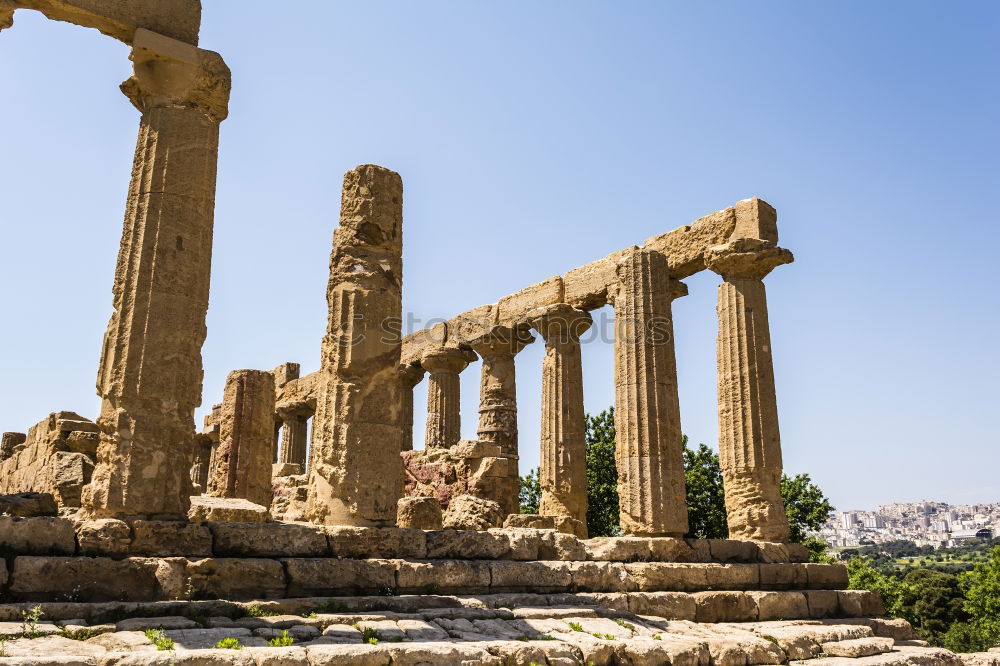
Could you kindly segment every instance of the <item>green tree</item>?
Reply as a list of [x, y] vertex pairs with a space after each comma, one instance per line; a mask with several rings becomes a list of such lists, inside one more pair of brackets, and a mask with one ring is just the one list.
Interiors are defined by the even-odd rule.
[[589, 536], [614, 536], [620, 534], [620, 520], [619, 497], [617, 489], [618, 475], [615, 460], [615, 444], [616, 434], [614, 422], [614, 407], [610, 407], [595, 416], [586, 415], [585, 420], [586, 461], [587, 471], [587, 525]]
[[689, 527], [688, 537], [721, 539], [728, 537], [728, 531], [723, 489], [722, 476], [718, 454], [702, 443], [695, 449], [688, 448], [688, 437], [684, 436], [684, 456], [686, 495]]
[[904, 585], [897, 579], [884, 573], [873, 566], [870, 559], [863, 557], [856, 557], [847, 562], [849, 589], [868, 590], [879, 593], [883, 600], [888, 615], [913, 621], [912, 616], [907, 612]]
[[970, 619], [972, 633], [978, 637], [979, 649], [986, 649], [1000, 645], [1000, 547], [991, 549], [987, 561], [976, 563], [972, 571], [962, 574], [961, 581], [965, 599], [964, 608]]
[[925, 568], [919, 568], [907, 572], [902, 581], [902, 602], [908, 609], [908, 615], [915, 628], [924, 639], [936, 644], [940, 644], [944, 635], [954, 623], [963, 621], [967, 618], [963, 606], [963, 596], [959, 584], [959, 578], [952, 574]]
[[540, 481], [538, 475], [538, 468], [529, 471], [528, 475], [520, 477], [519, 499], [520, 511], [521, 514], [537, 514], [539, 510], [541, 495]]
[[790, 533], [790, 540], [795, 543], [803, 543], [807, 537], [807, 531], [818, 531], [828, 519], [834, 508], [822, 491], [811, 479], [808, 474], [798, 474], [793, 477], [782, 475], [781, 482], [781, 493], [789, 523]]

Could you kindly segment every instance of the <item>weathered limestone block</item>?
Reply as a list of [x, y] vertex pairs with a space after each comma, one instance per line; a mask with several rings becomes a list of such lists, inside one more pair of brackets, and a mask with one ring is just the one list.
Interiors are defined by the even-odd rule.
[[76, 549], [74, 523], [67, 518], [45, 517], [19, 518], [0, 515], [0, 550], [19, 555], [73, 555]]
[[542, 493], [539, 513], [543, 515], [565, 515], [585, 524], [587, 507], [586, 494], [586, 452], [584, 434], [584, 409], [580, 336], [593, 324], [590, 314], [565, 304], [557, 304], [531, 311], [526, 315], [531, 326], [541, 334], [545, 341], [546, 350], [542, 368], [541, 454], [539, 476]]
[[460, 392], [460, 373], [477, 357], [471, 350], [449, 346], [442, 346], [428, 350], [420, 359], [421, 367], [428, 372], [427, 408], [425, 444], [426, 449], [439, 448], [448, 448], [458, 443], [461, 435]]
[[395, 557], [414, 558], [423, 558], [427, 556], [425, 533], [419, 529], [352, 527], [333, 526], [325, 528], [331, 556], [346, 558], [391, 558]]
[[240, 559], [217, 558], [187, 561], [186, 574], [190, 581], [194, 598], [214, 598], [236, 600], [284, 597], [286, 590], [284, 570], [280, 561], [269, 559], [240, 558]]
[[44, 557], [20, 556], [15, 558], [10, 587], [11, 594], [25, 601], [52, 601], [65, 599], [66, 593], [72, 593], [80, 600], [89, 602], [134, 600], [145, 601], [179, 598], [183, 592], [185, 560], [179, 558], [163, 559], [128, 558], [120, 560], [101, 557]]
[[692, 593], [696, 606], [696, 621], [700, 623], [717, 622], [740, 622], [756, 620], [758, 616], [758, 609], [752, 597], [743, 592], [725, 591], [705, 591]]
[[431, 559], [497, 559], [502, 557], [509, 551], [510, 543], [505, 534], [492, 531], [462, 530], [445, 529], [440, 531], [431, 531], [426, 533], [426, 558]]
[[[105, 0], [4, 0], [0, 5], [0, 19], [4, 12], [20, 7], [38, 10], [49, 18], [95, 29], [127, 44], [133, 44], [137, 27], [156, 32], [193, 45], [197, 45], [201, 18], [201, 0], [162, 0], [156, 3], [112, 2]], [[8, 26], [0, 20], [0, 29]]]
[[443, 520], [443, 513], [439, 501], [434, 497], [412, 497], [408, 496], [400, 499], [398, 503], [397, 520], [397, 526], [401, 528], [412, 528], [424, 530], [438, 530], [442, 528]]
[[59, 510], [51, 493], [25, 492], [5, 495], [0, 495], [0, 514], [18, 517], [51, 516], [55, 516]]
[[217, 497], [240, 498], [265, 506], [271, 504], [271, 457], [274, 421], [274, 379], [270, 372], [255, 370], [235, 370], [227, 378], [221, 416], [220, 442], [216, 450], [209, 476], [207, 494]]
[[453, 498], [462, 495], [470, 495], [492, 501], [509, 493], [511, 476], [517, 474], [516, 461], [504, 456], [497, 445], [488, 442], [473, 440], [463, 440], [448, 449], [434, 448], [402, 452], [405, 476], [405, 495], [417, 497], [435, 497], [443, 507], [447, 508]]
[[4, 432], [0, 441], [0, 462], [10, 458], [13, 454], [15, 447], [25, 443], [27, 437], [25, 433], [9, 432]]
[[584, 539], [588, 536], [585, 523], [565, 515], [554, 516], [548, 515], [511, 513], [506, 517], [503, 527], [543, 529], [551, 529], [562, 533], [574, 535]]
[[696, 606], [694, 598], [689, 594], [678, 592], [635, 592], [628, 595], [628, 607], [630, 612], [639, 615], [650, 615], [664, 618], [670, 620], [679, 620], [694, 621], [696, 614]]
[[515, 326], [525, 321], [527, 314], [532, 310], [564, 302], [563, 297], [563, 282], [561, 276], [556, 276], [536, 284], [525, 288], [513, 294], [500, 299], [496, 306], [498, 311], [497, 320], [498, 324], [504, 326]]
[[480, 390], [479, 422], [477, 432], [478, 440], [496, 445], [507, 460], [505, 481], [499, 481], [501, 494], [488, 498], [498, 502], [504, 515], [516, 513], [519, 507], [518, 444], [515, 368], [514, 356], [534, 340], [524, 326], [514, 327], [495, 327], [469, 344], [482, 359]]
[[359, 560], [326, 558], [318, 559], [303, 559], [282, 559], [286, 569], [288, 583], [287, 592], [288, 596], [316, 596], [342, 594], [392, 594], [396, 589], [396, 570], [393, 562], [385, 560]]
[[96, 424], [73, 412], [63, 411], [53, 413], [30, 429], [28, 434], [22, 440], [18, 433], [6, 433], [6, 445], [10, 454], [0, 462], [0, 492], [7, 493], [32, 492], [50, 493], [59, 506], [80, 507], [82, 487], [91, 479], [99, 436]]
[[234, 522], [241, 523], [262, 522], [270, 520], [268, 508], [241, 498], [219, 498], [207, 496], [191, 497], [189, 512], [187, 518], [193, 523], [216, 522]]
[[84, 489], [83, 504], [94, 517], [136, 517], [182, 519], [187, 513], [192, 487], [189, 471], [193, 460], [194, 410], [200, 404], [203, 373], [200, 352], [206, 332], [219, 123], [226, 117], [230, 83], [229, 71], [219, 55], [141, 28], [134, 33], [132, 55], [134, 74], [121, 88], [142, 114], [114, 288], [114, 310], [105, 335], [97, 386], [102, 402], [100, 417], [101, 441], [91, 483]]
[[212, 535], [207, 526], [176, 521], [153, 521], [137, 520], [132, 523], [133, 537], [129, 552], [133, 556], [161, 556], [208, 557], [212, 555], [213, 542]]
[[657, 252], [667, 257], [670, 265], [670, 276], [676, 279], [682, 279], [705, 269], [704, 255], [707, 248], [727, 242], [735, 231], [737, 220], [735, 207], [730, 207], [702, 217], [688, 225], [646, 240], [642, 245], [643, 249]]
[[[272, 478], [272, 500], [270, 512], [274, 520], [289, 521], [306, 521], [306, 505], [308, 497], [308, 476], [299, 470], [299, 465], [275, 465]], [[292, 474], [286, 475], [291, 470]]]
[[402, 465], [399, 455], [402, 413], [400, 388], [397, 376], [401, 348], [402, 216], [402, 181], [397, 173], [375, 165], [363, 165], [345, 173], [339, 228], [335, 229], [328, 290], [329, 315], [318, 381], [317, 409], [313, 427], [307, 514], [312, 521], [328, 524], [359, 525], [391, 525], [395, 522], [397, 502], [402, 490]]
[[724, 277], [718, 292], [718, 370], [720, 463], [722, 467], [730, 536], [737, 538], [782, 542], [788, 540], [788, 524], [780, 494], [782, 462], [765, 288], [761, 279], [776, 266], [793, 261], [791, 253], [766, 240], [743, 238], [712, 248], [705, 254], [708, 268]]
[[490, 528], [499, 527], [503, 524], [504, 514], [499, 503], [470, 495], [461, 495], [451, 500], [443, 518], [443, 525], [446, 529], [467, 530], [485, 530]]
[[327, 555], [329, 551], [326, 535], [321, 527], [308, 525], [285, 523], [209, 523], [214, 540], [214, 554], [218, 557], [317, 557]]
[[77, 541], [79, 548], [79, 554], [86, 556], [124, 556], [128, 553], [132, 540], [131, 529], [127, 523], [114, 519], [99, 519], [80, 522], [77, 528]]
[[674, 347], [671, 301], [687, 292], [683, 284], [669, 278], [666, 260], [662, 255], [637, 248], [622, 255], [616, 267], [617, 283], [610, 295], [615, 309], [616, 459], [622, 530], [627, 534], [682, 537], [688, 529], [683, 460], [683, 449]]
[[416, 594], [439, 593], [444, 590], [452, 594], [477, 594], [489, 592], [491, 579], [490, 563], [462, 560], [418, 561], [405, 560], [398, 563], [398, 591], [402, 594]]

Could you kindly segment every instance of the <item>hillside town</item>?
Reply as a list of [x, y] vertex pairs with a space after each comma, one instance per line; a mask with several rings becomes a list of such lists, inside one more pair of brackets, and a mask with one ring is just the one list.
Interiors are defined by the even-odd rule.
[[918, 546], [930, 546], [934, 548], [953, 547], [972, 539], [987, 539], [1000, 534], [1000, 503], [951, 505], [943, 502], [921, 501], [919, 502], [886, 504], [869, 511], [860, 510], [840, 511], [833, 513], [818, 535], [834, 548], [854, 547], [900, 540], [911, 540]]

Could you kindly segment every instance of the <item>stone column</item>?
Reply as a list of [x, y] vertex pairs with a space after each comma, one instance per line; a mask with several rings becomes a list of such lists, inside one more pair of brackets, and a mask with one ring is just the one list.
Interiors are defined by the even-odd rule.
[[401, 428], [400, 451], [406, 451], [413, 450], [413, 427], [414, 421], [413, 398], [413, 389], [423, 378], [425, 372], [423, 368], [417, 365], [401, 364], [398, 369], [398, 376], [400, 384], [402, 413], [401, 420]]
[[122, 90], [142, 113], [113, 291], [114, 311], [105, 335], [97, 386], [102, 402], [98, 424], [102, 433], [91, 483], [84, 490], [83, 505], [91, 515], [175, 519], [186, 518], [192, 486], [188, 471], [192, 463], [195, 430], [194, 409], [200, 404], [203, 375], [201, 349], [206, 333], [219, 125], [226, 116], [230, 82], [229, 72], [219, 55], [142, 29], [136, 31], [131, 57], [134, 63], [134, 76], [122, 84]]
[[422, 368], [428, 372], [427, 410], [425, 444], [426, 449], [437, 448], [447, 448], [457, 444], [461, 437], [460, 406], [460, 374], [476, 356], [471, 350], [455, 347], [440, 347], [425, 353], [420, 362]]
[[519, 513], [518, 438], [515, 369], [514, 356], [535, 339], [524, 327], [498, 327], [471, 343], [472, 348], [482, 359], [480, 390], [479, 422], [477, 432], [478, 441], [492, 444], [498, 447], [502, 457], [506, 458], [507, 473], [499, 483], [501, 496], [490, 498], [500, 503], [504, 516]]
[[399, 454], [402, 407], [397, 371], [401, 353], [402, 213], [402, 182], [399, 174], [375, 165], [363, 165], [345, 173], [339, 226], [334, 233], [328, 288], [329, 316], [317, 381], [317, 406], [313, 424], [306, 515], [315, 522], [334, 525], [387, 526], [395, 525], [397, 501], [401, 493], [403, 468]]
[[676, 371], [671, 305], [672, 299], [686, 294], [686, 285], [669, 277], [666, 257], [656, 252], [633, 248], [620, 259], [616, 267], [617, 282], [612, 295], [615, 317], [616, 458], [621, 526], [626, 535], [682, 537], [688, 530], [682, 438]]
[[590, 314], [566, 304], [557, 304], [530, 311], [527, 315], [528, 323], [545, 339], [545, 354], [542, 367], [541, 447], [539, 476], [542, 493], [539, 514], [551, 516], [568, 516], [586, 525], [587, 496], [585, 422], [581, 356], [579, 338], [593, 324]]
[[781, 542], [788, 541], [789, 528], [780, 492], [782, 462], [765, 288], [762, 279], [775, 267], [793, 260], [792, 254], [771, 241], [756, 239], [738, 239], [727, 244], [710, 248], [705, 257], [706, 265], [724, 279], [719, 287], [717, 312], [719, 321], [718, 350], [719, 444], [729, 531], [731, 538]]
[[280, 450], [278, 462], [300, 465], [305, 468], [306, 463], [308, 424], [309, 415], [298, 410], [284, 411], [279, 412], [282, 425]]
[[237, 370], [230, 373], [227, 378], [221, 413], [220, 436], [213, 467], [209, 474], [207, 495], [242, 498], [268, 508], [271, 502], [271, 445], [274, 409], [274, 378], [269, 372], [256, 370]]

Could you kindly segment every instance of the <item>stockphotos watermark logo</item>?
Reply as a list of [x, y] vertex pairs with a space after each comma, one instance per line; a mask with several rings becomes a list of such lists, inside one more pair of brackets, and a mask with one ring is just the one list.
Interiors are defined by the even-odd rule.
[[[464, 318], [461, 323], [462, 332], [493, 332], [501, 342], [505, 342], [504, 336], [518, 337], [525, 339], [533, 333], [539, 333], [552, 344], [563, 344], [576, 340], [582, 345], [596, 342], [611, 344], [617, 339], [619, 343], [632, 344], [662, 345], [672, 342], [672, 320], [668, 317], [656, 315], [639, 318], [615, 317], [610, 309], [602, 308], [589, 317], [576, 313], [569, 315], [558, 313], [548, 314], [542, 319], [524, 322], [513, 327], [498, 327], [490, 316], [478, 320], [472, 317]], [[378, 331], [380, 344], [390, 344], [416, 332], [422, 332], [422, 342], [429, 344], [444, 344], [446, 339], [455, 340], [456, 331], [448, 332], [448, 320], [441, 318], [423, 319], [407, 312], [404, 319], [384, 318], [374, 327], [368, 327], [363, 313], [355, 313], [351, 334], [352, 344], [362, 343], [370, 331]]]

